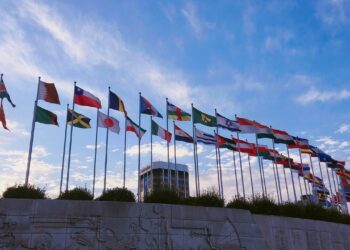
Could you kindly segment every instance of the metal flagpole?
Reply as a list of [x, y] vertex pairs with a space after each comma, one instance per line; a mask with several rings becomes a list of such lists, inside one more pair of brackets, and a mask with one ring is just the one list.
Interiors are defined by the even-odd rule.
[[286, 145], [287, 151], [288, 161], [290, 172], [292, 183], [294, 195], [295, 202], [297, 202], [297, 198], [295, 186], [294, 181], [292, 170], [290, 159], [290, 157], [288, 145]]
[[289, 191], [288, 187], [286, 174], [285, 169], [283, 164], [282, 169], [283, 167], [283, 172], [285, 183], [287, 195], [287, 199], [289, 203], [290, 201]]
[[193, 147], [194, 163], [195, 177], [196, 193], [197, 198], [198, 196], [198, 192], [197, 175], [197, 171], [196, 164], [197, 166], [196, 155], [196, 145], [195, 132], [195, 128], [193, 116], [193, 103], [191, 103], [192, 110], [191, 114], [192, 112], [192, 120], [193, 136]]
[[333, 199], [333, 195], [334, 193], [333, 192], [331, 183], [329, 173], [327, 165], [326, 168], [328, 179], [329, 184], [330, 188], [331, 196]]
[[[326, 196], [325, 185], [324, 181], [323, 174], [320, 161], [318, 157], [318, 163], [320, 171], [321, 176], [323, 183], [324, 187], [323, 191], [325, 198]], [[311, 156], [310, 154], [310, 158], [311, 160]]]
[[[150, 154], [151, 154], [150, 162], [151, 178], [153, 184], [153, 141], [152, 124], [152, 114], [150, 117], [151, 128], [150, 139], [150, 144], [151, 150]], [[162, 181], [163, 189], [164, 187], [164, 169], [161, 170], [163, 170]]]
[[[170, 159], [169, 154], [169, 142], [167, 139], [167, 154], [168, 166], [167, 164], [168, 170], [168, 182], [169, 190], [171, 190], [172, 183], [171, 176], [172, 178], [170, 167], [170, 162], [169, 164]], [[169, 132], [168, 119], [168, 98], [166, 98], [166, 128], [167, 132]]]
[[68, 112], [69, 104], [67, 104], [67, 110], [65, 126], [64, 141], [63, 149], [62, 162], [61, 174], [60, 185], [60, 190], [59, 194], [63, 193], [62, 192], [63, 178], [64, 171], [65, 157], [66, 143], [67, 131], [68, 123], [67, 125]]
[[[173, 121], [173, 132], [174, 148], [174, 162], [175, 166], [176, 178], [176, 189], [178, 194], [179, 192], [179, 184], [178, 171], [177, 167], [176, 150], [176, 146], [175, 131], [176, 133], [175, 128], [175, 121]], [[184, 197], [186, 196], [184, 193]], [[185, 180], [185, 175], [184, 178]], [[186, 194], [186, 191], [185, 192]]]
[[[93, 177], [93, 187], [92, 192], [94, 198], [95, 191], [96, 173], [96, 165], [97, 153], [97, 149], [98, 131], [98, 125], [99, 109], [97, 109], [96, 122], [96, 127], [95, 142], [94, 159]], [[105, 168], [104, 178], [104, 182], [103, 193], [105, 192], [106, 186], [106, 181], [105, 183], [106, 177], [106, 170]]]
[[265, 192], [264, 183], [262, 175], [262, 168], [260, 158], [259, 151], [258, 147], [259, 147], [257, 135], [256, 136], [256, 143], [257, 153], [259, 168], [260, 174], [261, 184], [263, 195], [264, 196], [265, 196]]
[[36, 117], [36, 113], [38, 100], [39, 89], [39, 85], [41, 77], [39, 75], [38, 80], [37, 93], [36, 98], [34, 103], [34, 107], [32, 124], [30, 142], [28, 155], [27, 168], [26, 173], [25, 184], [26, 188], [28, 186], [30, 170], [32, 153], [33, 144], [35, 128]]
[[223, 187], [222, 178], [221, 163], [221, 156], [220, 149], [221, 148], [217, 147], [218, 156], [219, 168], [220, 182], [221, 194], [220, 194], [223, 199]]
[[238, 196], [240, 196], [239, 193], [238, 179], [237, 174], [237, 169], [235, 157], [235, 153], [236, 152], [232, 151], [233, 152], [233, 156], [234, 170], [235, 177], [236, 187], [236, 191]]
[[261, 162], [262, 170], [263, 178], [265, 193], [267, 197], [267, 189], [265, 176], [264, 167], [263, 161], [263, 157], [260, 158]]
[[329, 170], [331, 171], [332, 178], [335, 191], [336, 196], [338, 191], [339, 192], [339, 190], [337, 191], [338, 188], [337, 187], [335, 181], [334, 175], [333, 171], [334, 173], [333, 169]]
[[[108, 156], [108, 147], [109, 131], [109, 127], [107, 127], [106, 134], [106, 144], [105, 157], [105, 161], [104, 172], [105, 170], [104, 179], [104, 187], [103, 192], [107, 191], [106, 190], [106, 184], [107, 172]], [[109, 99], [110, 93], [110, 85], [108, 88], [108, 99], [107, 116], [109, 120], [109, 115], [110, 109], [109, 104], [110, 106], [110, 97]]]
[[336, 173], [336, 181], [339, 189], [339, 187], [341, 188], [341, 192], [340, 192], [341, 194], [343, 206], [344, 206], [345, 210], [344, 212], [347, 214], [349, 213], [348, 209], [347, 204], [345, 193], [343, 188], [341, 184], [340, 186], [339, 177]]
[[[221, 197], [221, 192], [220, 177], [219, 164], [218, 160], [218, 156], [217, 145], [215, 145], [216, 161], [217, 170], [218, 186], [218, 191]], [[216, 133], [215, 131], [214, 129], [214, 133]]]
[[[199, 170], [198, 155], [197, 142], [196, 144], [196, 154], [197, 170], [197, 177], [198, 189], [198, 193], [200, 197], [200, 185]], [[196, 130], [196, 127], [195, 128]], [[220, 161], [220, 158], [219, 159]]]
[[[239, 156], [240, 165], [241, 179], [242, 183], [243, 197], [245, 200], [245, 187], [244, 182], [243, 171], [242, 162], [240, 148], [238, 148], [239, 152], [238, 150]], [[237, 138], [239, 141], [239, 135], [237, 131]]]
[[302, 165], [302, 169], [301, 167], [303, 178], [305, 189], [305, 190], [306, 196], [308, 191], [306, 184], [306, 182], [304, 176], [304, 172], [303, 161], [302, 160], [301, 149], [299, 149], [300, 162]]
[[[283, 200], [282, 198], [281, 187], [279, 173], [277, 164], [275, 163], [276, 161], [276, 156], [274, 151], [274, 161], [272, 165], [275, 167], [276, 171], [276, 177], [278, 185], [279, 191], [280, 201], [282, 204]], [[272, 139], [273, 150], [275, 150], [275, 146], [274, 139]], [[289, 198], [288, 199], [289, 201]]]
[[[126, 170], [126, 147], [127, 131], [127, 115], [125, 115], [125, 126], [124, 130], [125, 128], [124, 135], [124, 159], [123, 174], [123, 188], [125, 188], [125, 184]], [[153, 186], [153, 183], [152, 184]]]
[[75, 80], [74, 85], [73, 103], [72, 106], [72, 121], [70, 131], [70, 141], [69, 145], [68, 160], [67, 172], [66, 183], [66, 191], [68, 191], [69, 183], [70, 167], [71, 157], [72, 139], [74, 123], [74, 113], [75, 105], [74, 98], [76, 85], [76, 81]]
[[275, 166], [273, 162], [272, 165], [272, 166], [274, 174], [275, 183], [277, 195], [279, 205], [281, 202], [281, 198], [279, 192], [278, 184], [277, 180]]
[[[252, 190], [252, 194], [253, 200], [255, 199], [254, 190], [252, 175], [251, 164], [250, 160], [250, 156], [248, 152], [247, 156], [248, 154], [248, 163], [250, 175], [251, 185]], [[248, 144], [247, 140], [246, 141]]]
[[140, 131], [141, 125], [141, 92], [139, 92], [139, 125], [138, 131], [139, 136], [138, 149], [138, 190], [137, 194], [138, 200], [139, 203], [141, 201], [140, 192], [140, 187], [141, 183], [140, 174], [141, 155], [140, 154], [141, 138], [140, 133], [141, 135], [141, 129]]

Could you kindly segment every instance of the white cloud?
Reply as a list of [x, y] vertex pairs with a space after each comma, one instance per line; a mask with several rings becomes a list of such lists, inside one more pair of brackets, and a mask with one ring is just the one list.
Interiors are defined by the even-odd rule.
[[348, 132], [350, 129], [350, 124], [342, 124], [335, 132], [335, 133], [339, 133], [342, 134]]
[[[87, 150], [88, 149], [95, 149], [95, 144], [89, 144], [85, 146]], [[97, 149], [101, 148], [102, 144], [98, 144], [96, 145]]]
[[348, 17], [348, 9], [349, 5], [347, 1], [341, 0], [320, 0], [322, 1], [317, 1], [316, 6], [316, 14], [321, 20], [323, 22], [328, 25], [341, 24], [347, 23], [349, 18]]
[[191, 2], [187, 2], [183, 8], [182, 11], [182, 13], [189, 25], [192, 30], [197, 37], [201, 37], [202, 36], [203, 28], [201, 22], [198, 17], [197, 15], [197, 11], [195, 5]]
[[315, 102], [342, 101], [350, 98], [350, 91], [346, 89], [335, 91], [321, 91], [313, 87], [313, 88], [309, 89], [309, 91], [296, 97], [296, 101], [299, 103], [304, 105]]

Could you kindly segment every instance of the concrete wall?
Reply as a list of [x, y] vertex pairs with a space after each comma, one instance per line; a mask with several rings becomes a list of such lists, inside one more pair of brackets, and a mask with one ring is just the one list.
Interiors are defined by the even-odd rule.
[[254, 219], [259, 226], [271, 250], [346, 250], [350, 249], [350, 226], [346, 225], [320, 221], [275, 216], [253, 215]]
[[254, 221], [252, 216], [248, 211], [227, 209], [149, 204], [85, 201], [30, 200], [6, 200], [0, 200], [0, 249], [86, 249], [199, 249], [225, 249], [229, 250], [240, 249], [269, 249], [258, 226]]

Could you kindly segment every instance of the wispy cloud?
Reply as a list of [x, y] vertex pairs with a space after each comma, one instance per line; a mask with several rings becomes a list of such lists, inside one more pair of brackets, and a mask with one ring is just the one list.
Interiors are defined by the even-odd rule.
[[321, 20], [323, 22], [328, 25], [339, 24], [343, 24], [348, 22], [349, 20], [349, 3], [348, 1], [340, 0], [324, 0], [320, 1], [316, 1], [316, 14]]
[[335, 90], [324, 91], [320, 91], [314, 87], [310, 89], [306, 93], [299, 95], [296, 99], [297, 102], [304, 105], [315, 102], [342, 101], [350, 98], [350, 91], [346, 89], [334, 91]]
[[342, 124], [335, 132], [335, 133], [339, 133], [342, 134], [347, 132], [350, 131], [350, 124]]

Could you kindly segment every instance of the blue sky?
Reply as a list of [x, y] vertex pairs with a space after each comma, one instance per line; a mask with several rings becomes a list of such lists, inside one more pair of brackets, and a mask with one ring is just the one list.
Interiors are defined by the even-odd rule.
[[[291, 134], [305, 137], [340, 160], [350, 161], [350, 129], [349, 46], [350, 4], [341, 0], [317, 1], [175, 1], [2, 1], [0, 5], [3, 13], [0, 29], [0, 70], [4, 75], [4, 81], [13, 100], [18, 106], [14, 109], [5, 101], [5, 110], [11, 132], [0, 130], [1, 178], [0, 187], [1, 191], [15, 183], [24, 183], [27, 155], [33, 108], [38, 75], [45, 81], [55, 83], [61, 98], [61, 106], [40, 102], [41, 106], [57, 113], [59, 117], [60, 128], [37, 123], [34, 143], [35, 147], [30, 182], [46, 188], [51, 197], [56, 197], [58, 192], [64, 133], [65, 105], [72, 102], [73, 82], [97, 95], [102, 101], [102, 111], [106, 112], [108, 86], [123, 99], [132, 119], [137, 120], [139, 90], [165, 115], [165, 97], [175, 104], [190, 112], [191, 102], [199, 109], [213, 114], [216, 107], [221, 114], [233, 118], [235, 114], [287, 131]], [[91, 189], [96, 112], [93, 108], [77, 107], [77, 111], [91, 117], [93, 129], [87, 130], [75, 129], [72, 153], [71, 186], [85, 186]], [[110, 133], [107, 187], [122, 186], [123, 133], [119, 135]], [[200, 162], [201, 188], [217, 187], [213, 148], [200, 146]], [[136, 190], [137, 150], [137, 141], [135, 136], [129, 132], [127, 156], [127, 187]], [[231, 153], [223, 151], [224, 190], [227, 200], [235, 193]], [[102, 189], [105, 146], [105, 130], [100, 128], [98, 142], [98, 193]], [[178, 143], [178, 162], [188, 164], [191, 171], [193, 162], [191, 145]], [[166, 160], [166, 151], [164, 144], [159, 138], [155, 138], [154, 160]], [[147, 132], [142, 141], [143, 145], [142, 166], [150, 162], [149, 147], [150, 136]], [[268, 167], [269, 188], [273, 193], [272, 169]], [[112, 115], [121, 121], [121, 127], [123, 132], [123, 119], [122, 114], [111, 110]], [[142, 120], [143, 127], [149, 130], [149, 117], [144, 116]], [[253, 162], [257, 186], [259, 191], [257, 163]], [[182, 127], [191, 133], [190, 124], [183, 122]], [[160, 125], [165, 126], [165, 120], [156, 119]], [[271, 146], [271, 142], [261, 140], [263, 144]], [[247, 175], [246, 161], [244, 157], [244, 170]], [[192, 179], [191, 194], [195, 190]], [[229, 136], [229, 132], [223, 131], [222, 135]], [[200, 127], [210, 133], [210, 128]], [[284, 146], [279, 145], [280, 151], [284, 151]]]

